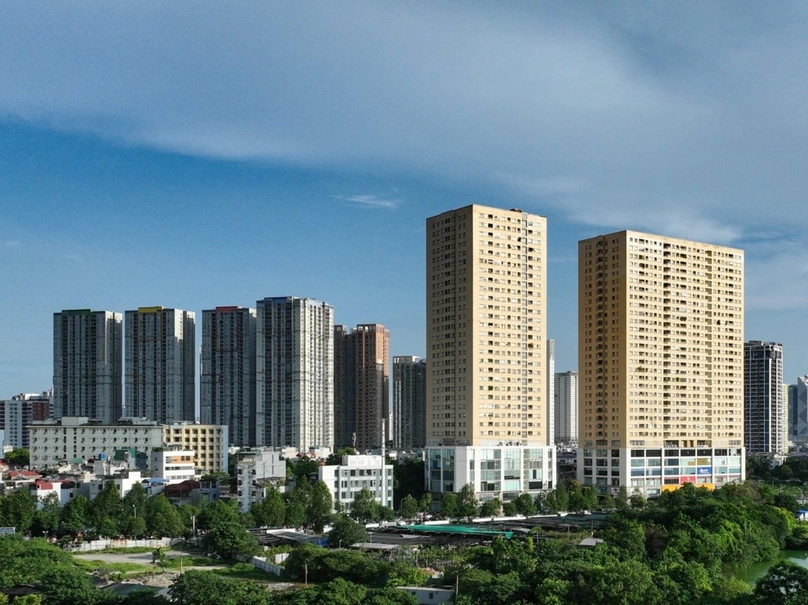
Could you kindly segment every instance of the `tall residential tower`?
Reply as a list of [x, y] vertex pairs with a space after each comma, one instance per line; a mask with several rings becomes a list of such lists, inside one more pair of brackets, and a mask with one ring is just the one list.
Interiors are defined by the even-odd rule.
[[578, 479], [583, 485], [595, 485], [601, 493], [623, 486], [651, 497], [687, 482], [717, 486], [744, 479], [743, 416], [743, 357], [744, 259], [742, 250], [631, 231], [624, 231], [579, 241], [579, 363], [580, 381]]
[[578, 401], [579, 379], [578, 372], [572, 371], [555, 373], [554, 378], [555, 387], [554, 392], [554, 406], [555, 438], [557, 443], [578, 442]]
[[393, 393], [394, 443], [397, 450], [411, 450], [426, 447], [426, 360], [413, 356], [394, 356], [393, 361]]
[[125, 383], [126, 415], [130, 417], [145, 418], [164, 424], [180, 421], [195, 421], [195, 316], [193, 312], [154, 306], [125, 311]]
[[202, 315], [202, 337], [200, 395], [200, 417], [203, 424], [228, 425], [229, 444], [235, 446], [255, 446], [258, 440], [258, 428], [256, 424], [256, 313], [254, 309], [231, 306], [221, 306], [211, 310], [203, 310]]
[[389, 331], [379, 324], [361, 324], [349, 332], [345, 326], [336, 326], [334, 333], [335, 380], [334, 409], [335, 443], [336, 447], [351, 446], [364, 450], [379, 447], [393, 438], [389, 400]]
[[53, 407], [56, 419], [66, 416], [84, 416], [107, 423], [117, 422], [123, 413], [122, 338], [121, 314], [107, 311], [93, 311], [89, 309], [65, 310], [54, 314], [53, 348], [54, 380]]
[[756, 341], [745, 342], [744, 349], [744, 443], [748, 454], [772, 454], [781, 455], [786, 453], [784, 434], [785, 418], [785, 408], [783, 382], [783, 346], [779, 343]]
[[508, 501], [523, 492], [552, 488], [554, 446], [547, 443], [546, 320], [547, 233], [546, 218], [516, 210], [507, 210], [471, 205], [426, 219], [427, 402], [427, 487], [433, 492], [458, 492], [468, 482], [481, 499], [500, 498]]
[[307, 298], [289, 297], [275, 297], [259, 300], [257, 304], [256, 365], [257, 421], [261, 442], [257, 444], [275, 447], [291, 446], [303, 451], [316, 447], [334, 448], [334, 386], [333, 307], [326, 303]]

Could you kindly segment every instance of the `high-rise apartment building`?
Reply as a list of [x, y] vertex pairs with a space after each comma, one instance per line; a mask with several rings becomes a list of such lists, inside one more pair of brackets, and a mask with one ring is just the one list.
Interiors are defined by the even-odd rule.
[[361, 324], [349, 332], [345, 326], [336, 326], [334, 332], [334, 422], [336, 447], [352, 446], [362, 450], [380, 447], [384, 442], [392, 439], [392, 432], [389, 399], [389, 331], [379, 324]]
[[471, 484], [480, 499], [500, 498], [508, 501], [520, 493], [552, 487], [554, 446], [547, 443], [546, 307], [547, 245], [546, 218], [516, 210], [507, 210], [471, 205], [426, 219], [427, 370], [427, 487], [434, 492], [460, 491], [465, 484]]
[[426, 447], [426, 360], [413, 356], [394, 356], [393, 361], [393, 411], [394, 427], [393, 431], [395, 448], [401, 450], [411, 450]]
[[578, 441], [578, 400], [579, 380], [578, 371], [569, 371], [554, 374], [555, 387], [554, 392], [554, 404], [555, 438], [557, 443], [569, 443]]
[[0, 400], [0, 433], [4, 436], [0, 443], [0, 445], [8, 445], [14, 448], [28, 448], [30, 444], [28, 426], [34, 421], [45, 421], [50, 415], [53, 390], [49, 390], [40, 394], [34, 393], [21, 393], [14, 396], [9, 400]]
[[546, 378], [547, 392], [545, 397], [546, 407], [546, 419], [545, 423], [546, 429], [546, 443], [554, 445], [557, 441], [555, 435], [556, 431], [555, 412], [555, 341], [549, 338], [547, 341], [546, 366], [545, 372]]
[[788, 411], [789, 433], [789, 441], [796, 445], [803, 445], [808, 443], [808, 375], [798, 377], [796, 384], [789, 386], [789, 407]]
[[107, 423], [115, 422], [123, 415], [122, 335], [121, 314], [107, 311], [93, 311], [88, 308], [54, 313], [53, 347], [54, 381], [53, 409], [55, 418], [66, 416], [85, 416]]
[[783, 375], [783, 346], [779, 343], [756, 341], [747, 341], [744, 346], [744, 444], [748, 454], [772, 454], [781, 455], [785, 453], [784, 428], [785, 413], [782, 381]]
[[128, 417], [148, 418], [162, 424], [178, 421], [195, 421], [195, 316], [193, 312], [154, 306], [125, 311], [125, 412]]
[[[236, 446], [254, 446], [258, 441], [259, 428], [256, 423], [256, 310], [234, 306], [220, 307], [210, 310], [203, 310], [202, 315], [202, 336], [200, 394], [200, 415], [202, 423], [209, 424], [227, 425], [229, 429], [229, 444]], [[263, 438], [263, 425], [260, 429]]]
[[260, 437], [263, 426], [263, 441], [257, 445], [280, 447], [291, 446], [303, 451], [318, 447], [334, 448], [334, 339], [333, 307], [326, 303], [307, 298], [289, 297], [275, 297], [259, 300], [257, 304], [256, 365], [257, 419]]
[[687, 482], [716, 486], [744, 479], [743, 416], [743, 295], [744, 259], [742, 250], [629, 231], [624, 231], [579, 241], [579, 367], [580, 377], [578, 479], [584, 485], [596, 485], [601, 493], [623, 486], [651, 497]]

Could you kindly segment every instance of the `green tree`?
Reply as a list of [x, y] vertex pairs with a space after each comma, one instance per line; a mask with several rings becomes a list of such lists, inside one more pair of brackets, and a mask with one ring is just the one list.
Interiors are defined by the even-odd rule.
[[286, 512], [285, 525], [290, 528], [297, 528], [305, 525], [307, 520], [306, 511], [304, 504], [297, 500], [291, 501], [286, 505]]
[[418, 514], [418, 502], [413, 496], [407, 495], [401, 500], [400, 507], [400, 514], [402, 518], [409, 520], [414, 519]]
[[150, 535], [157, 537], [181, 537], [185, 531], [185, 525], [179, 511], [162, 493], [148, 499], [146, 503], [144, 512], [146, 532]]
[[753, 591], [753, 604], [758, 605], [808, 605], [808, 570], [798, 565], [786, 561], [782, 561], [772, 566], [762, 578], [758, 580]]
[[393, 469], [394, 483], [394, 501], [399, 502], [406, 496], [411, 496], [417, 500], [425, 494], [424, 477], [424, 461], [419, 458], [409, 458], [402, 461], [397, 461], [394, 465]]
[[626, 486], [621, 485], [618, 490], [617, 496], [615, 500], [615, 505], [617, 510], [625, 510], [629, 508], [629, 502], [627, 490]]
[[568, 491], [568, 509], [571, 511], [581, 511], [585, 509], [584, 502], [584, 498], [582, 493], [581, 486], [578, 482], [573, 480], [569, 482]]
[[256, 523], [260, 526], [275, 528], [281, 527], [284, 525], [286, 514], [286, 506], [283, 499], [283, 496], [278, 489], [271, 487], [267, 491], [264, 499], [254, 504], [251, 508], [251, 512]]
[[460, 516], [459, 509], [459, 499], [457, 494], [453, 492], [447, 492], [442, 495], [440, 512], [443, 517], [450, 519], [454, 519]]
[[325, 525], [330, 522], [332, 513], [332, 498], [327, 485], [322, 481], [318, 481], [313, 487], [307, 511], [306, 511], [309, 524], [316, 533], [321, 533]]
[[26, 489], [22, 489], [13, 492], [0, 500], [0, 518], [6, 526], [16, 527], [17, 532], [24, 533], [28, 532], [31, 528], [37, 508], [37, 499]]
[[135, 517], [144, 515], [146, 506], [149, 496], [146, 490], [140, 483], [136, 483], [122, 499], [123, 517], [122, 521], [129, 516]]
[[240, 523], [240, 516], [238, 508], [238, 503], [234, 500], [218, 500], [205, 504], [201, 509], [197, 518], [197, 526], [201, 529], [209, 529], [225, 522]]
[[36, 511], [32, 524], [32, 533], [38, 535], [43, 535], [48, 536], [56, 533], [59, 527], [61, 514], [60, 497], [55, 493], [50, 493], [41, 501], [41, 508]]
[[502, 501], [497, 498], [493, 498], [493, 499], [485, 501], [480, 508], [480, 513], [481, 517], [493, 517], [498, 516], [502, 509]]
[[470, 484], [466, 484], [461, 489], [458, 495], [458, 515], [465, 518], [469, 521], [478, 515], [478, 502], [474, 491], [474, 487]]
[[536, 507], [534, 498], [529, 493], [521, 493], [514, 501], [518, 513], [527, 516], [536, 514]]
[[240, 523], [231, 521], [221, 521], [208, 530], [202, 540], [202, 544], [208, 551], [213, 552], [223, 559], [230, 560], [252, 556], [259, 552], [260, 548], [254, 537]]
[[427, 513], [430, 511], [432, 502], [432, 496], [430, 492], [425, 492], [419, 499], [419, 511], [423, 513]]
[[596, 488], [593, 486], [583, 486], [581, 489], [583, 509], [591, 511], [597, 509], [598, 505], [598, 496]]
[[356, 522], [345, 515], [338, 515], [332, 529], [328, 534], [329, 544], [332, 546], [343, 547], [347, 547], [353, 544], [368, 541], [368, 533], [363, 525]]
[[173, 583], [170, 589], [171, 602], [178, 605], [268, 605], [271, 601], [268, 593], [262, 585], [256, 583], [244, 582], [222, 577], [210, 572], [194, 570], [189, 570], [178, 577]]
[[28, 448], [15, 448], [12, 452], [5, 454], [4, 458], [11, 468], [16, 468], [28, 467], [30, 464], [30, 454]]
[[558, 511], [568, 511], [570, 507], [569, 494], [565, 480], [560, 480], [554, 492], [555, 502]]
[[376, 512], [377, 507], [373, 496], [367, 488], [362, 488], [355, 496], [350, 509], [350, 516], [364, 525], [372, 521], [376, 520]]
[[80, 494], [67, 502], [61, 513], [60, 531], [73, 536], [84, 531], [89, 524], [88, 513], [88, 508], [89, 504], [86, 498]]
[[516, 506], [515, 502], [511, 501], [503, 504], [503, 512], [504, 516], [509, 517], [514, 516], [518, 514], [517, 506]]
[[418, 605], [418, 600], [412, 595], [404, 591], [393, 588], [382, 588], [371, 591], [369, 595], [362, 601], [362, 605]]
[[91, 525], [100, 535], [108, 537], [115, 537], [120, 534], [119, 527], [119, 522], [123, 515], [123, 505], [118, 488], [113, 481], [108, 481], [94, 499], [89, 503], [88, 510], [88, 519]]
[[629, 499], [632, 508], [636, 509], [640, 509], [645, 507], [646, 503], [646, 499], [639, 491], [635, 491]]
[[40, 579], [39, 587], [43, 594], [45, 603], [49, 605], [60, 605], [91, 604], [98, 603], [102, 594], [95, 587], [89, 575], [77, 568], [63, 567], [57, 567]]

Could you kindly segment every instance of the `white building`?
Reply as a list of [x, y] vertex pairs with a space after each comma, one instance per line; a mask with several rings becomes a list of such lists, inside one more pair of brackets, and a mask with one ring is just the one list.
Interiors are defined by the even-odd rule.
[[9, 400], [0, 400], [0, 428], [4, 433], [0, 445], [8, 445], [14, 448], [29, 448], [29, 434], [27, 428], [34, 420], [44, 420], [48, 418], [52, 399], [52, 391], [48, 390], [40, 394], [32, 393], [21, 393], [14, 396]]
[[555, 421], [555, 438], [557, 443], [564, 443], [577, 442], [578, 438], [578, 373], [574, 371], [568, 371], [554, 374], [555, 387], [554, 391]]
[[31, 466], [37, 468], [48, 468], [57, 466], [62, 462], [82, 461], [98, 457], [103, 454], [111, 458], [117, 450], [132, 449], [149, 454], [154, 448], [163, 446], [163, 427], [155, 422], [144, 419], [124, 419], [118, 424], [104, 424], [90, 421], [88, 417], [71, 417], [65, 416], [58, 420], [34, 422], [29, 426]]
[[125, 399], [127, 416], [145, 417], [163, 424], [179, 421], [195, 421], [195, 316], [193, 312], [154, 306], [125, 311]]
[[210, 310], [203, 310], [202, 315], [202, 333], [200, 399], [201, 423], [225, 425], [229, 427], [229, 444], [239, 446], [255, 446], [257, 442], [256, 409], [256, 378], [255, 369], [256, 347], [256, 313], [254, 309], [232, 306], [220, 307]]
[[333, 448], [334, 436], [334, 393], [333, 306], [308, 298], [286, 297], [264, 298], [257, 302], [256, 371], [257, 411], [257, 426], [264, 427], [262, 440], [257, 444], [275, 447], [294, 446], [303, 452], [315, 446]]
[[154, 448], [151, 453], [149, 466], [152, 477], [163, 478], [168, 485], [194, 479], [196, 475], [195, 451], [184, 449], [178, 446]]
[[99, 475], [95, 478], [87, 482], [88, 494], [88, 499], [93, 500], [103, 489], [108, 483], [114, 483], [118, 489], [121, 498], [127, 495], [135, 485], [143, 482], [143, 478], [140, 471], [132, 470], [121, 470], [109, 475]]
[[471, 484], [481, 501], [497, 498], [507, 501], [513, 500], [523, 492], [538, 493], [552, 480], [555, 467], [554, 448], [522, 448], [515, 442], [507, 442], [493, 447], [473, 446], [449, 448], [427, 448], [426, 483], [430, 491], [460, 491], [464, 485]]
[[320, 466], [318, 470], [319, 479], [328, 486], [335, 506], [338, 502], [349, 509], [355, 497], [363, 488], [367, 488], [373, 496], [375, 501], [382, 506], [393, 507], [393, 466], [385, 464], [385, 457], [373, 455], [347, 455], [342, 457], [342, 465], [334, 465]]
[[54, 417], [71, 416], [84, 416], [109, 424], [116, 422], [123, 416], [122, 377], [122, 314], [108, 311], [93, 311], [89, 309], [64, 310], [53, 315], [53, 353]]
[[236, 466], [237, 498], [241, 512], [247, 512], [253, 503], [263, 500], [265, 493], [265, 484], [285, 481], [287, 464], [281, 452], [266, 448], [258, 448], [239, 451]]

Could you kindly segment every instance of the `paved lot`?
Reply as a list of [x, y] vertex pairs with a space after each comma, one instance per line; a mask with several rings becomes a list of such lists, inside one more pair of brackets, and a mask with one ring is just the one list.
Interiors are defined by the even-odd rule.
[[[152, 552], [140, 553], [105, 553], [98, 551], [78, 554], [74, 554], [74, 557], [86, 560], [101, 560], [110, 563], [134, 563], [148, 565], [152, 564]], [[179, 551], [170, 550], [166, 552], [166, 556], [170, 558], [179, 557], [181, 554], [187, 556], [187, 554]]]

